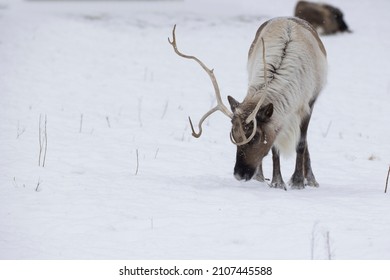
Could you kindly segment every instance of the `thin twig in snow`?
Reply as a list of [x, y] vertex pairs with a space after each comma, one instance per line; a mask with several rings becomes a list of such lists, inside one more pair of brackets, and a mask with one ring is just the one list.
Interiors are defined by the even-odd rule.
[[20, 136], [25, 132], [25, 128], [20, 129], [20, 124], [18, 120], [17, 127], [17, 138], [18, 140]]
[[169, 100], [167, 100], [165, 104], [165, 105], [162, 116], [161, 117], [162, 120], [164, 118], [167, 111], [168, 106], [169, 102]]
[[328, 230], [326, 233], [326, 243], [328, 258], [328, 260], [331, 260], [332, 258], [331, 252], [330, 239], [330, 234]]
[[45, 124], [44, 128], [45, 142], [45, 148], [44, 152], [43, 165], [42, 164], [43, 168], [45, 165], [47, 150], [47, 138], [48, 140], [47, 133], [47, 115], [45, 115]]
[[389, 181], [390, 169], [390, 165], [388, 171], [387, 175], [385, 189], [385, 193], [387, 193], [388, 181]]
[[42, 116], [40, 113], [39, 120], [39, 158], [38, 165], [39, 167], [41, 163], [42, 147], [42, 141], [41, 137], [42, 139], [41, 124], [41, 120]]
[[325, 133], [322, 133], [323, 137], [326, 138], [329, 132], [330, 128], [332, 124], [332, 121], [330, 121], [328, 125], [327, 129]]
[[40, 179], [39, 177], [37, 185], [35, 189], [36, 193], [37, 192], [39, 191], [39, 187], [41, 183]]
[[136, 149], [136, 168], [135, 175], [139, 174], [138, 173], [139, 167], [139, 156], [138, 149]]
[[[39, 119], [39, 152], [38, 165], [41, 166], [41, 161], [42, 163], [42, 167], [46, 166], [45, 165], [47, 150], [47, 115], [45, 115], [45, 122], [42, 131], [42, 114], [40, 114]], [[42, 158], [43, 155], [43, 160]]]
[[106, 116], [106, 119], [108, 127], [111, 128], [110, 119], [109, 121], [109, 116]]

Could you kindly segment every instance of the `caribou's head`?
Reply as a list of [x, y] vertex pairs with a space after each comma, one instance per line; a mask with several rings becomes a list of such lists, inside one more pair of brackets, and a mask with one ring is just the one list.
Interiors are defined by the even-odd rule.
[[[223, 104], [218, 84], [212, 68], [211, 70], [195, 56], [186, 55], [179, 51], [177, 47], [175, 33], [176, 24], [172, 32], [173, 37], [172, 42], [168, 37], [168, 40], [178, 55], [185, 58], [195, 60], [208, 74], [212, 82], [216, 95], [217, 105], [208, 111], [200, 120], [198, 126], [199, 133], [195, 131], [190, 117], [189, 120], [192, 131], [192, 135], [197, 138], [201, 136], [202, 132], [202, 125], [205, 119], [213, 113], [217, 111], [221, 111], [232, 120], [232, 128], [230, 136], [231, 142], [237, 146], [236, 164], [234, 170], [235, 177], [239, 180], [250, 180], [256, 172], [258, 167], [262, 160], [268, 153], [271, 148], [274, 141], [276, 132], [269, 126], [273, 111], [273, 103], [263, 104], [266, 97], [266, 92], [260, 95], [256, 95], [260, 97], [254, 102], [246, 102], [240, 103], [230, 96], [228, 98], [231, 107], [231, 111]], [[265, 87], [267, 87], [266, 72], [264, 68]], [[263, 60], [265, 50], [263, 40]]]
[[268, 153], [271, 148], [275, 138], [275, 132], [270, 125], [273, 112], [273, 104], [269, 103], [265, 105], [263, 104], [264, 98], [262, 98], [256, 103], [247, 102], [243, 103], [240, 103], [230, 96], [228, 98], [233, 113], [232, 122], [232, 128], [230, 136], [232, 142], [237, 146], [236, 161], [234, 169], [234, 176], [239, 180], [250, 180], [256, 173], [258, 167], [262, 160]]
[[351, 32], [348, 27], [345, 21], [344, 22], [344, 17], [342, 11], [339, 9], [335, 7], [328, 5], [324, 5], [324, 8], [328, 9], [331, 17], [333, 17], [336, 22], [337, 22], [338, 30], [342, 32]]

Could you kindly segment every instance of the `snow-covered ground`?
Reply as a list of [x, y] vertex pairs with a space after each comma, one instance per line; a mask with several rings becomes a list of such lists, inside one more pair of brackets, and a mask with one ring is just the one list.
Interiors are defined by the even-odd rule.
[[[179, 58], [166, 40], [176, 22], [178, 46], [184, 52], [196, 55], [215, 71], [224, 99], [229, 93], [241, 101], [246, 93], [246, 59], [249, 46], [260, 24], [271, 17], [292, 15], [295, 1], [260, 1], [191, 0], [168, 2], [86, 2], [0, 0], [0, 259], [371, 259], [390, 259], [390, 193], [383, 193], [390, 160], [390, 21], [388, 15], [390, 0], [326, 1], [341, 8], [353, 33], [322, 37], [328, 52], [329, 68], [328, 83], [316, 105], [309, 132], [313, 169], [321, 187], [282, 191], [256, 181], [238, 182], [232, 175], [236, 147], [229, 141], [230, 121], [221, 113], [214, 114], [208, 121], [201, 138], [191, 137], [187, 116], [196, 120], [216, 102], [209, 79], [196, 63]], [[46, 117], [47, 151], [44, 167], [38, 166], [40, 127], [43, 143]], [[282, 170], [285, 181], [291, 176], [294, 164], [293, 158], [282, 159]], [[271, 160], [267, 158], [264, 163], [266, 178], [271, 176]]]

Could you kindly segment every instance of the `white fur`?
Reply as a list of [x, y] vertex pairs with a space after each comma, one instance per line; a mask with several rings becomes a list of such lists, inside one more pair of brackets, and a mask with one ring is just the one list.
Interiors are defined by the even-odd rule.
[[[257, 36], [248, 59], [248, 95], [243, 102], [256, 102], [262, 94], [267, 94], [264, 104], [273, 103], [274, 111], [271, 121], [278, 133], [274, 145], [281, 153], [287, 155], [294, 152], [300, 136], [300, 121], [310, 113], [309, 102], [318, 96], [326, 81], [327, 64], [325, 50], [321, 48], [322, 44], [316, 37], [305, 22], [289, 18], [277, 18], [269, 21]], [[261, 38], [263, 38], [265, 45], [265, 59], [267, 66], [267, 78], [268, 86], [265, 88], [263, 57], [263, 49]]]

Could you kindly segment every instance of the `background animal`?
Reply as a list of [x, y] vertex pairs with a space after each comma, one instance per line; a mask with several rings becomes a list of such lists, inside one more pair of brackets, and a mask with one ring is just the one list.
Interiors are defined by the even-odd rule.
[[295, 11], [295, 16], [305, 20], [312, 24], [315, 29], [321, 34], [332, 34], [338, 32], [351, 32], [348, 27], [344, 19], [343, 14], [341, 10], [333, 6], [323, 3], [316, 3], [304, 1], [299, 1], [296, 6]]

